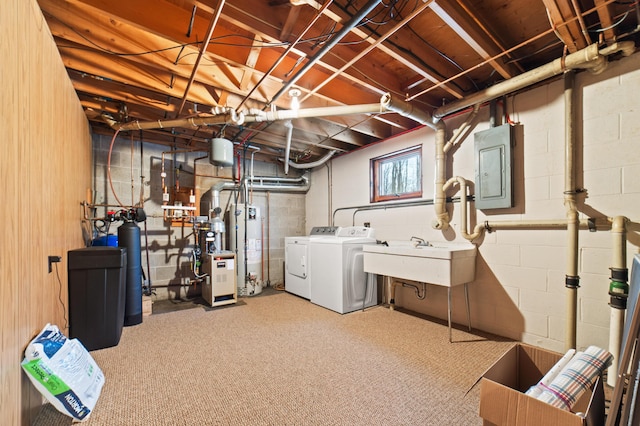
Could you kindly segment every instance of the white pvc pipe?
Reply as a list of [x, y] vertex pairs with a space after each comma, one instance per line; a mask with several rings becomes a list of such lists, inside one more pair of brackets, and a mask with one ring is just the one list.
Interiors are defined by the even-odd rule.
[[[446, 196], [444, 187], [446, 176], [446, 155], [444, 151], [446, 132], [445, 127], [441, 125], [436, 132], [435, 145], [436, 150], [435, 159], [435, 186], [434, 205], [436, 217], [432, 222], [432, 228], [439, 230], [444, 230], [448, 229], [450, 220], [448, 212], [446, 210]], [[442, 121], [438, 123], [443, 123]]]
[[437, 120], [475, 104], [498, 98], [554, 76], [559, 75], [567, 70], [582, 68], [589, 68], [596, 72], [602, 72], [606, 67], [607, 62], [604, 56], [599, 55], [598, 44], [593, 44], [563, 58], [559, 58], [549, 63], [499, 83], [461, 99], [452, 102], [436, 109], [433, 114], [434, 118]]
[[484, 232], [484, 227], [475, 227], [473, 234], [469, 234], [468, 231], [467, 196], [467, 182], [463, 177], [458, 176], [448, 180], [446, 184], [443, 187], [445, 192], [452, 186], [457, 183], [460, 187], [460, 233], [466, 240], [472, 241], [481, 236]]
[[[618, 368], [620, 359], [623, 336], [625, 316], [625, 309], [611, 307], [610, 312], [610, 324], [609, 345], [608, 350], [614, 356], [614, 361], [608, 369], [607, 380], [607, 384], [611, 386], [615, 386], [618, 378]], [[613, 249], [612, 268], [627, 269], [626, 254], [626, 227], [627, 217], [618, 216], [613, 219], [611, 232]]]
[[462, 143], [470, 133], [475, 127], [477, 123], [478, 119], [478, 113], [480, 108], [480, 104], [475, 104], [472, 111], [466, 119], [464, 123], [458, 128], [449, 141], [445, 144], [444, 149], [445, 155], [452, 148], [458, 144]]
[[[575, 77], [573, 71], [569, 71], [564, 74], [565, 87], [564, 91], [565, 109], [565, 174], [564, 201], [566, 209], [567, 225], [567, 254], [566, 279], [579, 282], [578, 271], [578, 235], [579, 225], [576, 201], [575, 166], [575, 138], [574, 125], [575, 121], [574, 104], [574, 85]], [[568, 285], [566, 280], [566, 307], [565, 350], [576, 349], [577, 319], [577, 292], [578, 284]]]

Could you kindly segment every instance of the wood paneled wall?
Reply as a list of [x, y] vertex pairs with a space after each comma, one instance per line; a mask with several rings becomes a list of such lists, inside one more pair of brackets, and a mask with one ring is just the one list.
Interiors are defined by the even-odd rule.
[[[67, 250], [83, 247], [82, 216], [81, 205], [91, 185], [91, 143], [89, 126], [36, 0], [3, 0], [0, 9], [0, 100], [0, 175], [2, 205], [0, 212], [0, 417], [4, 425], [28, 425], [42, 403], [42, 398], [22, 372], [20, 365], [26, 345], [47, 322], [54, 323], [62, 329], [67, 325]], [[61, 256], [62, 260], [49, 274], [47, 257], [51, 255]]]

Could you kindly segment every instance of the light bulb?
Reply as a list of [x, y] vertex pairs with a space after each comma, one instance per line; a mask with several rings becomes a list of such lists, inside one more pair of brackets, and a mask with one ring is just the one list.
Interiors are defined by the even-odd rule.
[[291, 97], [290, 108], [292, 110], [298, 110], [300, 106], [300, 102], [298, 97], [300, 96], [301, 92], [297, 89], [291, 89], [289, 92], [289, 96]]

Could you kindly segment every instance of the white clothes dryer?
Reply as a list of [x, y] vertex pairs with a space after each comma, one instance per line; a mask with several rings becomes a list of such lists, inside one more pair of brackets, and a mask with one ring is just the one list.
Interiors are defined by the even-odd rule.
[[337, 235], [340, 227], [330, 226], [324, 226], [320, 227], [313, 227], [308, 236], [295, 236], [285, 237], [285, 291], [310, 300], [311, 289], [310, 291], [309, 254], [309, 242], [313, 239]]
[[344, 227], [334, 236], [313, 239], [309, 241], [308, 252], [310, 260], [309, 270], [310, 280], [310, 302], [342, 314], [377, 305], [377, 284], [375, 274], [364, 272], [363, 256], [363, 245], [376, 244], [373, 229], [369, 228], [357, 227]]

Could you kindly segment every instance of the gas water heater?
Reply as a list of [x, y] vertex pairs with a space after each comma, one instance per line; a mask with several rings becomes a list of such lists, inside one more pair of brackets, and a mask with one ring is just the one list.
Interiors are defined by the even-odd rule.
[[226, 233], [229, 241], [228, 248], [236, 253], [237, 267], [237, 276], [238, 296], [252, 296], [261, 293], [263, 285], [262, 268], [262, 220], [259, 207], [248, 205], [238, 204], [227, 213], [228, 225]]

